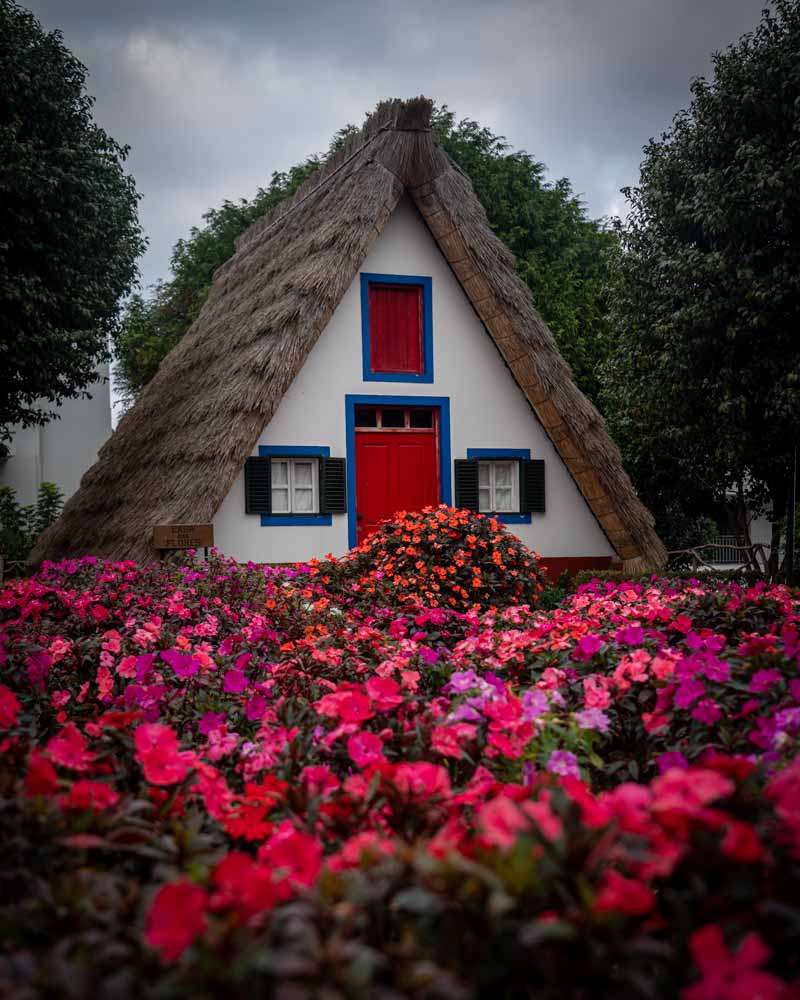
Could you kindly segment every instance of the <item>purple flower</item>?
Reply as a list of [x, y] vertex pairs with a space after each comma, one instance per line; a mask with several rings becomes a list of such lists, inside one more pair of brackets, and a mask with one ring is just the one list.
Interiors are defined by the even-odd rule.
[[579, 640], [572, 655], [574, 659], [583, 660], [590, 660], [597, 651], [601, 649], [604, 643], [597, 635], [589, 634]]
[[460, 705], [450, 714], [449, 719], [452, 721], [456, 721], [479, 722], [483, 721], [483, 715], [470, 705], [465, 703]]
[[684, 755], [678, 751], [664, 752], [657, 756], [656, 763], [661, 774], [673, 768], [688, 769], [688, 762]]
[[527, 722], [532, 722], [548, 710], [549, 706], [548, 699], [545, 693], [536, 689], [529, 689], [524, 692], [522, 696], [523, 719]]
[[621, 645], [635, 646], [643, 644], [645, 638], [644, 631], [638, 626], [628, 626], [616, 632], [615, 641]]
[[259, 721], [263, 716], [267, 707], [267, 701], [262, 695], [255, 695], [247, 702], [244, 708], [245, 716], [251, 721]]
[[226, 713], [215, 713], [207, 710], [200, 718], [199, 723], [199, 727], [200, 732], [206, 735], [212, 731], [219, 728], [226, 720]]
[[480, 686], [480, 680], [473, 670], [466, 670], [468, 671], [455, 672], [451, 675], [448, 687], [450, 691], [457, 693], [462, 693], [467, 691], [474, 687]]
[[705, 694], [705, 688], [702, 682], [695, 680], [685, 680], [679, 687], [675, 695], [674, 704], [677, 708], [687, 708], [699, 697]]
[[198, 671], [199, 665], [191, 655], [182, 653], [175, 650], [167, 650], [161, 652], [160, 656], [173, 670], [178, 677], [187, 678], [194, 675]]
[[225, 675], [223, 685], [223, 690], [227, 693], [241, 693], [247, 688], [248, 684], [247, 678], [245, 674], [238, 670], [229, 670]]
[[145, 681], [152, 669], [154, 661], [156, 657], [155, 653], [142, 654], [137, 657], [135, 663], [135, 667], [137, 679], [140, 683]]
[[780, 671], [776, 669], [764, 669], [754, 673], [751, 679], [749, 687], [749, 691], [755, 693], [761, 693], [766, 691], [775, 684], [782, 680], [782, 675]]
[[527, 760], [523, 762], [522, 771], [522, 782], [527, 788], [533, 785], [537, 769], [533, 761]]
[[707, 725], [714, 725], [721, 717], [722, 713], [718, 704], [709, 698], [703, 698], [691, 712], [692, 717], [701, 722]]
[[572, 753], [568, 751], [553, 751], [548, 760], [546, 767], [549, 772], [563, 776], [572, 776], [580, 779], [580, 772], [576, 756]]
[[590, 708], [575, 713], [575, 718], [578, 724], [581, 729], [591, 729], [606, 733], [610, 727], [610, 721], [608, 716], [602, 710], [595, 708]]
[[432, 664], [437, 662], [439, 658], [439, 651], [426, 647], [421, 647], [420, 652], [420, 656], [423, 661], [428, 664]]

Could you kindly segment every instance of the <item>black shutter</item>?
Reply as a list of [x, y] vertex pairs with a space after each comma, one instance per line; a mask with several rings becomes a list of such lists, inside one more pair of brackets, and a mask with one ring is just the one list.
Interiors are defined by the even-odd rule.
[[537, 459], [521, 461], [521, 513], [545, 513], [546, 506], [545, 501], [545, 460]]
[[248, 457], [245, 464], [245, 514], [271, 514], [271, 459], [267, 457]]
[[322, 457], [320, 461], [320, 513], [327, 514], [338, 514], [347, 512], [346, 463], [345, 458], [328, 458]]
[[454, 463], [455, 501], [456, 507], [475, 511], [479, 510], [478, 461], [474, 459], [461, 460], [457, 459]]

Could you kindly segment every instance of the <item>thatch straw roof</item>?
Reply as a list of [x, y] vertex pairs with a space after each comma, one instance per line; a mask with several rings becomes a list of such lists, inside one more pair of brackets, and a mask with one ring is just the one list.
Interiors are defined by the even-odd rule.
[[289, 200], [252, 226], [238, 239], [234, 256], [218, 270], [203, 310], [103, 448], [58, 521], [41, 538], [31, 556], [35, 562], [88, 553], [111, 558], [152, 559], [151, 535], [153, 524], [211, 521], [256, 443], [402, 196], [409, 195], [621, 560], [631, 573], [659, 567], [665, 561], [665, 550], [654, 530], [652, 517], [637, 498], [600, 414], [576, 387], [551, 333], [533, 306], [530, 290], [516, 274], [514, 256], [493, 233], [469, 180], [437, 144], [430, 128], [431, 101], [419, 99], [381, 103], [362, 129]]

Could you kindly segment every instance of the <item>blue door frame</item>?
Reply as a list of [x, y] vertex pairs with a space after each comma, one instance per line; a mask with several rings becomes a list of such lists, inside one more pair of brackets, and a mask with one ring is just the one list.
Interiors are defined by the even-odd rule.
[[443, 504], [450, 505], [452, 501], [451, 469], [450, 416], [450, 397], [416, 396], [360, 395], [349, 395], [345, 396], [346, 408], [346, 437], [348, 516], [348, 544], [351, 549], [357, 544], [356, 495], [355, 426], [355, 407], [360, 405], [373, 406], [415, 406], [436, 408], [439, 412], [439, 463], [440, 499]]

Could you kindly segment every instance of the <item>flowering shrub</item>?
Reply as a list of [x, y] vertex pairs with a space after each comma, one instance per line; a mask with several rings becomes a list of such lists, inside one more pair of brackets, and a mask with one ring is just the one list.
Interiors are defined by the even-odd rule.
[[[413, 593], [404, 554], [396, 591], [365, 581], [347, 590], [330, 563], [280, 570], [212, 561], [179, 568], [81, 560], [43, 568], [35, 578], [12, 582], [0, 596], [0, 814], [4, 991], [17, 996], [78, 994], [155, 997], [232, 995], [474, 997], [485, 996], [797, 1000], [800, 995], [800, 678], [800, 600], [787, 589], [650, 582], [588, 584], [551, 612], [498, 600], [488, 612], [427, 606], [425, 593]], [[432, 593], [447, 604], [446, 587]]]
[[364, 543], [338, 562], [334, 561], [328, 566], [334, 588], [360, 597], [362, 603], [383, 602], [421, 604], [428, 607], [444, 607], [458, 611], [481, 610], [513, 604], [534, 604], [543, 588], [537, 555], [529, 550], [495, 518], [442, 505], [417, 512], [400, 514], [383, 524]]

